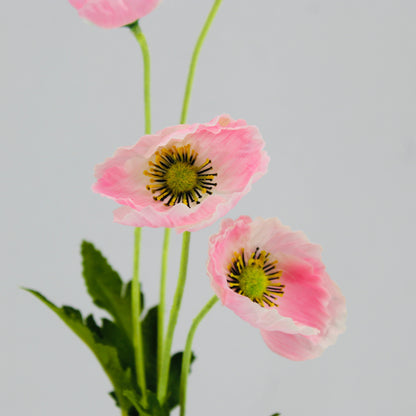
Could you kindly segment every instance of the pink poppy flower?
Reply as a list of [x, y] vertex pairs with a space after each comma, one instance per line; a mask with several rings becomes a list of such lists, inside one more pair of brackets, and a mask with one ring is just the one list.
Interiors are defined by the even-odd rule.
[[134, 146], [117, 149], [115, 155], [96, 167], [95, 174], [98, 181], [93, 185], [93, 190], [113, 199], [124, 206], [114, 210], [114, 220], [119, 223], [139, 227], [161, 227], [176, 228], [179, 232], [196, 230], [206, 227], [227, 213], [250, 188], [252, 183], [265, 174], [270, 159], [263, 150], [264, 142], [257, 128], [253, 126], [248, 126], [244, 120], [232, 120], [228, 115], [222, 115], [205, 124], [181, 125], [169, 127], [153, 135], [145, 135]]
[[69, 0], [70, 4], [77, 9], [80, 16], [89, 20], [93, 23], [104, 28], [114, 28], [124, 26], [132, 23], [150, 13], [159, 4], [161, 0]]
[[235, 221], [228, 219], [223, 221], [220, 232], [210, 238], [208, 271], [213, 289], [224, 305], [230, 308], [240, 317], [259, 329], [267, 345], [272, 351], [292, 360], [304, 360], [318, 357], [327, 347], [335, 343], [337, 336], [345, 330], [346, 313], [345, 300], [338, 287], [329, 277], [321, 260], [321, 246], [310, 243], [302, 232], [295, 232], [275, 218], [267, 219], [258, 218], [253, 220], [245, 215]]

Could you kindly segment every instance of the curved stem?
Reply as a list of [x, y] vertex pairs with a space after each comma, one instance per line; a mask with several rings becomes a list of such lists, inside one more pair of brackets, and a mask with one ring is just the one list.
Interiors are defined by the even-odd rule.
[[194, 335], [198, 326], [207, 313], [208, 313], [218, 300], [218, 298], [215, 294], [202, 309], [199, 313], [194, 319], [188, 334], [185, 348], [182, 360], [182, 364], [180, 384], [180, 416], [185, 416], [187, 381], [189, 371], [192, 353], [191, 349]]
[[[165, 230], [162, 254], [161, 268], [160, 285], [160, 296], [158, 310], [158, 338], [157, 367], [158, 375], [160, 375], [164, 337], [164, 324], [165, 302], [166, 285], [167, 263], [169, 247], [170, 233], [170, 229], [166, 228]], [[146, 38], [145, 39], [138, 22], [138, 21], [129, 26], [140, 45], [143, 54], [144, 76], [144, 90], [145, 112], [145, 134], [151, 134], [151, 111], [150, 88], [150, 56]]]
[[139, 259], [141, 236], [141, 228], [136, 228], [134, 233], [135, 237], [134, 246], [134, 262], [133, 267], [132, 292], [131, 296], [132, 302], [132, 312], [133, 334], [133, 342], [135, 354], [135, 362], [137, 379], [137, 383], [140, 388], [145, 404], [147, 401], [147, 395], [144, 362], [143, 344], [142, 335], [141, 322], [140, 318], [141, 310], [140, 282], [139, 275]]
[[215, 0], [215, 1], [203, 27], [200, 34], [194, 49], [189, 69], [187, 81], [182, 110], [180, 122], [182, 125], [186, 122], [191, 94], [195, 72], [196, 67], [202, 45], [213, 21], [220, 6], [223, 0]]
[[143, 58], [144, 76], [144, 92], [145, 114], [145, 134], [151, 134], [151, 109], [150, 86], [150, 55], [148, 45], [145, 37], [141, 30], [140, 26], [138, 21], [137, 21], [128, 26], [137, 40], [141, 48]]
[[166, 228], [164, 232], [164, 236], [162, 252], [161, 272], [160, 285], [160, 292], [158, 310], [158, 326], [157, 361], [158, 377], [160, 377], [162, 357], [163, 352], [164, 334], [164, 320], [165, 308], [166, 286], [166, 281], [167, 267], [169, 246], [170, 236], [170, 229]]
[[183, 234], [182, 250], [181, 257], [179, 275], [170, 315], [168, 326], [166, 334], [166, 338], [164, 343], [160, 375], [158, 384], [157, 395], [159, 402], [163, 405], [166, 399], [170, 365], [170, 360], [171, 346], [181, 304], [184, 289], [186, 280], [189, 253], [190, 239], [191, 233], [186, 230]]
[[[140, 317], [141, 311], [141, 296], [139, 274], [139, 258], [141, 234], [141, 229], [136, 227], [135, 232], [134, 255], [134, 263], [132, 285], [132, 312], [133, 334], [133, 342], [135, 354], [135, 363], [137, 379], [137, 383], [142, 393], [144, 404], [147, 405], [147, 394], [144, 361], [145, 360], [143, 348], [142, 330]], [[144, 93], [145, 125], [145, 134], [150, 134], [151, 130], [151, 107], [150, 84], [150, 54], [146, 39], [140, 28], [138, 20], [128, 26], [132, 32], [139, 44], [142, 52], [143, 61]]]

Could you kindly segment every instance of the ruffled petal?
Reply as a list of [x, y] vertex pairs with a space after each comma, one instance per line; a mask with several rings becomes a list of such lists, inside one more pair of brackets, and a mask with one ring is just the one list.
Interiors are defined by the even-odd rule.
[[[95, 172], [97, 181], [92, 190], [107, 196], [126, 207], [115, 210], [114, 220], [124, 225], [175, 228], [178, 232], [199, 230], [209, 225], [226, 214], [251, 188], [252, 183], [266, 172], [269, 160], [267, 154], [263, 151], [264, 143], [257, 128], [247, 125], [244, 120], [233, 120], [227, 115], [222, 115], [205, 124], [180, 125], [169, 127], [155, 134], [142, 137], [136, 145], [119, 149], [112, 157], [96, 167]], [[170, 149], [175, 146], [184, 148], [188, 145], [197, 155], [195, 166], [202, 166], [208, 161], [215, 176], [215, 183], [210, 192], [202, 195], [200, 200], [190, 206], [180, 203], [169, 206], [162, 202], [153, 198], [153, 194], [146, 188], [150, 183], [150, 178], [145, 173], [148, 169], [154, 155], [162, 149]]]
[[324, 283], [325, 287], [330, 296], [327, 307], [327, 311], [330, 318], [326, 324], [320, 326], [318, 335], [307, 336], [296, 334], [291, 334], [280, 331], [272, 331], [262, 330], [261, 334], [267, 346], [274, 352], [292, 360], [299, 361], [311, 359], [319, 357], [327, 347], [333, 345], [336, 341], [338, 336], [345, 331], [346, 327], [345, 323], [347, 314], [345, 299], [337, 285], [329, 279], [329, 277], [325, 272]]
[[80, 16], [103, 28], [114, 28], [124, 26], [132, 23], [148, 14], [155, 9], [161, 0], [69, 0], [72, 6], [73, 6], [77, 9]]
[[[303, 233], [293, 231], [274, 218], [265, 220], [260, 218], [253, 220], [245, 215], [234, 221], [224, 219], [219, 233], [210, 238], [209, 259], [207, 268], [213, 289], [224, 305], [228, 307], [244, 320], [259, 329], [268, 346], [274, 351], [290, 359], [299, 360], [313, 358], [321, 354], [323, 350], [336, 341], [337, 336], [345, 330], [346, 311], [345, 300], [336, 284], [330, 279], [321, 260], [321, 247], [308, 241]], [[264, 250], [277, 262], [274, 268], [281, 273], [278, 283], [284, 285], [283, 295], [276, 299], [278, 306], [262, 306], [243, 294], [240, 294], [230, 288], [227, 278], [235, 253], [242, 253], [242, 248], [248, 256], [258, 250]]]

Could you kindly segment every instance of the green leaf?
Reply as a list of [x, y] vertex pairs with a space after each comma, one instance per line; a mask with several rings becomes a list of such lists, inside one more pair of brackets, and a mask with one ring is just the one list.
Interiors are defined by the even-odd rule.
[[279, 413], [275, 413], [270, 416], [281, 416], [281, 414]]
[[[168, 393], [166, 405], [170, 411], [179, 404], [180, 396], [180, 383], [182, 364], [183, 352], [176, 352], [171, 358], [168, 386]], [[191, 365], [196, 357], [192, 352], [191, 361]]]
[[[125, 286], [119, 275], [108, 263], [105, 257], [95, 248], [93, 244], [83, 240], [81, 247], [81, 252], [83, 260], [83, 274], [88, 291], [95, 305], [109, 312], [114, 319], [118, 326], [122, 328], [130, 339], [132, 338], [131, 301], [131, 281]], [[141, 304], [143, 309], [144, 298], [141, 293]]]
[[158, 341], [157, 336], [158, 314], [158, 307], [154, 305], [147, 313], [142, 322], [143, 346], [145, 361], [146, 383], [149, 390], [156, 392], [157, 390], [157, 351]]
[[131, 416], [141, 416], [134, 406], [131, 406], [129, 410], [128, 409], [128, 414], [126, 415]]
[[119, 359], [123, 369], [131, 368], [132, 372], [134, 376], [135, 368], [135, 359], [133, 346], [123, 331], [113, 322], [107, 319], [102, 319], [102, 325], [101, 327], [97, 325], [92, 315], [89, 315], [85, 321], [86, 326], [93, 332], [100, 341], [102, 343], [116, 348]]
[[112, 391], [108, 393], [113, 399], [114, 400], [117, 407], [121, 407], [120, 406], [116, 393], [113, 391]]
[[115, 394], [121, 407], [127, 409], [132, 405], [123, 394], [124, 390], [132, 390], [134, 385], [132, 381], [132, 371], [128, 364], [131, 360], [131, 351], [125, 350], [117, 351], [118, 343], [123, 341], [119, 338], [121, 331], [115, 324], [108, 320], [104, 320], [102, 328], [98, 326], [91, 315], [84, 321], [80, 311], [69, 306], [64, 306], [60, 308], [55, 305], [38, 292], [30, 289], [25, 289], [39, 299], [60, 317], [84, 342], [92, 351], [100, 363], [103, 369], [109, 378], [114, 388]]
[[157, 398], [156, 394], [151, 391], [147, 391], [147, 402], [148, 400], [147, 406], [144, 406], [140, 396], [136, 392], [129, 390], [125, 390], [124, 394], [136, 408], [140, 415], [153, 416], [169, 416], [169, 411], [165, 407], [161, 406]]
[[[142, 323], [143, 339], [143, 345], [145, 360], [146, 383], [149, 390], [156, 392], [157, 386], [157, 350], [158, 342], [157, 335], [158, 313], [158, 307], [154, 305], [147, 313]], [[167, 408], [171, 410], [179, 404], [179, 394], [183, 352], [178, 352], [171, 357], [171, 361], [170, 368], [168, 386], [168, 394], [166, 404]], [[192, 354], [191, 362], [195, 361], [195, 356]]]

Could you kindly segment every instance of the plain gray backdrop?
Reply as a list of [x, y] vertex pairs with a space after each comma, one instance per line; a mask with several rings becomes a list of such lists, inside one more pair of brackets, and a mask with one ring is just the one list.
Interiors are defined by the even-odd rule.
[[[300, 229], [324, 248], [323, 256], [329, 272], [346, 296], [348, 309], [347, 332], [317, 360], [295, 363], [276, 355], [267, 348], [258, 332], [220, 304], [208, 315], [196, 334], [194, 349], [198, 357], [189, 380], [188, 416], [222, 415], [267, 416], [279, 410], [285, 416], [411, 415], [416, 413], [415, 382], [415, 277], [416, 43], [416, 2], [412, 0], [224, 0], [203, 48], [197, 71], [188, 122], [205, 122], [224, 112], [260, 127], [271, 159], [269, 171], [227, 216], [276, 216], [294, 229]], [[117, 147], [134, 144], [143, 133], [142, 64], [139, 46], [127, 29], [105, 30], [83, 22], [66, 0], [6, 2], [0, 15], [1, 77], [1, 247], [0, 331], [1, 335], [0, 404], [1, 414], [12, 416], [118, 415], [109, 395], [110, 384], [87, 348], [43, 304], [19, 289], [20, 285], [38, 289], [59, 305], [65, 303], [81, 308], [84, 313], [101, 312], [91, 306], [81, 276], [79, 245], [84, 238], [95, 243], [125, 279], [131, 278], [133, 229], [111, 222], [115, 203], [91, 192], [94, 165], [112, 154]], [[158, 9], [143, 19], [142, 27], [150, 45], [152, 57], [153, 131], [178, 122], [187, 68], [195, 41], [213, 0], [164, 0]], [[208, 236], [218, 230], [219, 222], [192, 236], [190, 270], [173, 349], [182, 348], [192, 318], [213, 294], [205, 270]], [[162, 230], [143, 230], [142, 277], [148, 305], [156, 303]], [[168, 288], [172, 294], [177, 273], [180, 236], [173, 234]]]

